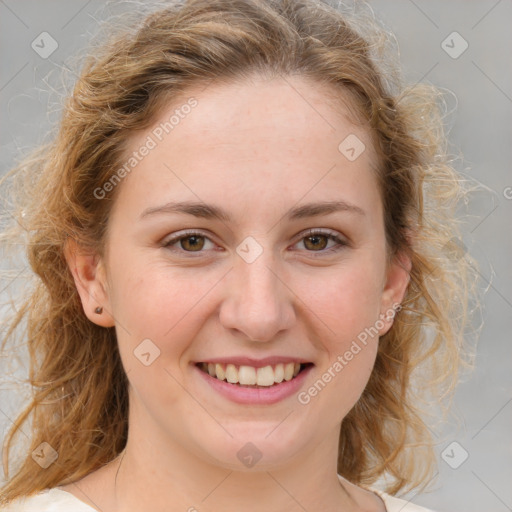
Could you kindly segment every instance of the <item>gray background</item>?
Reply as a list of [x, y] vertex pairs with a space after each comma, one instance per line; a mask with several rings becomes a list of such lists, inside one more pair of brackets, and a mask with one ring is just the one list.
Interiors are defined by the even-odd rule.
[[[512, 5], [511, 0], [433, 0], [371, 0], [370, 4], [378, 17], [397, 36], [405, 75], [411, 82], [426, 81], [454, 92], [449, 107], [458, 107], [447, 119], [450, 128], [451, 152], [465, 156], [457, 165], [460, 170], [483, 186], [468, 205], [471, 216], [466, 224], [464, 241], [469, 251], [479, 262], [482, 279], [481, 288], [485, 288], [483, 319], [475, 371], [464, 377], [455, 397], [454, 410], [457, 416], [446, 423], [438, 436], [439, 477], [432, 492], [418, 496], [413, 494], [406, 496], [415, 503], [443, 512], [504, 512], [512, 509], [512, 370], [512, 347], [510, 334], [512, 326], [512, 242], [510, 222], [512, 211], [511, 135], [512, 103], [511, 29]], [[91, 0], [28, 1], [0, 0], [0, 163], [2, 174], [11, 166], [17, 154], [42, 140], [55, 113], [55, 98], [49, 94], [50, 87], [67, 59], [86, 44], [106, 2]], [[25, 364], [22, 355], [2, 354], [0, 380], [0, 434], [4, 433], [22, 400], [21, 395], [4, 376], [5, 368], [14, 369], [22, 380]], [[30, 45], [43, 31], [50, 33], [59, 46], [48, 58], [42, 58]], [[15, 288], [25, 270], [22, 263], [19, 269], [0, 283], [0, 293], [5, 295], [10, 287]], [[467, 50], [456, 58], [452, 58], [462, 48], [463, 40], [447, 38], [452, 57], [443, 49], [442, 42], [456, 30], [468, 44]]]

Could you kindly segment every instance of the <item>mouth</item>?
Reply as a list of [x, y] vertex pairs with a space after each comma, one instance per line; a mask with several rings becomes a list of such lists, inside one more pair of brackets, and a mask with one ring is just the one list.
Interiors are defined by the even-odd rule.
[[295, 362], [283, 363], [256, 368], [252, 366], [220, 363], [200, 362], [195, 364], [201, 371], [218, 380], [226, 382], [235, 386], [249, 388], [270, 388], [278, 385], [284, 381], [289, 381], [293, 380], [300, 374], [313, 365], [313, 363], [299, 363]]

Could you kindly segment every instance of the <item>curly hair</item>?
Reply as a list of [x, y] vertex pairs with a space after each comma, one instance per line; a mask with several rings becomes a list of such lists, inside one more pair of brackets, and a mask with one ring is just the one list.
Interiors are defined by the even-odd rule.
[[[17, 310], [8, 319], [2, 345], [26, 341], [30, 358], [31, 401], [15, 420], [5, 439], [3, 461], [8, 480], [0, 493], [0, 504], [81, 478], [117, 457], [126, 444], [128, 424], [128, 384], [118, 351], [115, 329], [99, 327], [87, 319], [63, 252], [68, 236], [102, 255], [109, 216], [117, 189], [98, 202], [94, 191], [108, 183], [121, 164], [127, 138], [134, 131], [150, 127], [161, 107], [194, 84], [242, 79], [254, 73], [276, 76], [298, 75], [319, 84], [328, 84], [341, 103], [349, 95], [351, 108], [370, 129], [378, 159], [377, 177], [384, 208], [386, 238], [390, 257], [401, 251], [413, 262], [405, 298], [390, 330], [380, 338], [375, 366], [362, 396], [341, 423], [337, 472], [355, 484], [368, 485], [386, 477], [388, 493], [425, 486], [435, 470], [433, 443], [422, 409], [435, 396], [437, 402], [452, 395], [464, 357], [464, 327], [467, 321], [474, 271], [472, 259], [463, 254], [456, 207], [466, 191], [448, 155], [443, 122], [444, 104], [440, 90], [426, 84], [404, 85], [393, 54], [393, 38], [366, 12], [357, 13], [333, 0], [190, 0], [163, 2], [120, 26], [90, 50], [65, 104], [54, 138], [26, 157], [2, 180], [10, 198], [10, 224], [1, 235], [3, 245], [23, 244], [33, 273]], [[30, 447], [18, 461], [15, 474], [9, 478], [9, 451], [23, 425], [31, 419]], [[58, 461], [43, 470], [32, 459], [32, 452], [45, 441], [58, 452]]]

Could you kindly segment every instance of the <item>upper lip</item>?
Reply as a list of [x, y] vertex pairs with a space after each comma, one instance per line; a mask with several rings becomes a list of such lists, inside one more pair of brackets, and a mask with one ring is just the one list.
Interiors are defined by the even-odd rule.
[[230, 357], [209, 358], [196, 362], [196, 363], [202, 362], [216, 364], [233, 364], [237, 366], [251, 366], [257, 368], [268, 366], [273, 366], [282, 363], [284, 364], [289, 363], [295, 363], [306, 364], [312, 361], [296, 357], [282, 356], [271, 356], [259, 359], [242, 356], [234, 356]]

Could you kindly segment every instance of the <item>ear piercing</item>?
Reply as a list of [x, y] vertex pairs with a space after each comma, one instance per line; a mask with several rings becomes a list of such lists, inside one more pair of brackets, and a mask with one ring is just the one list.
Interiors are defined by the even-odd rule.
[[103, 308], [101, 307], [96, 307], [94, 311], [97, 314], [102, 314], [103, 310]]

